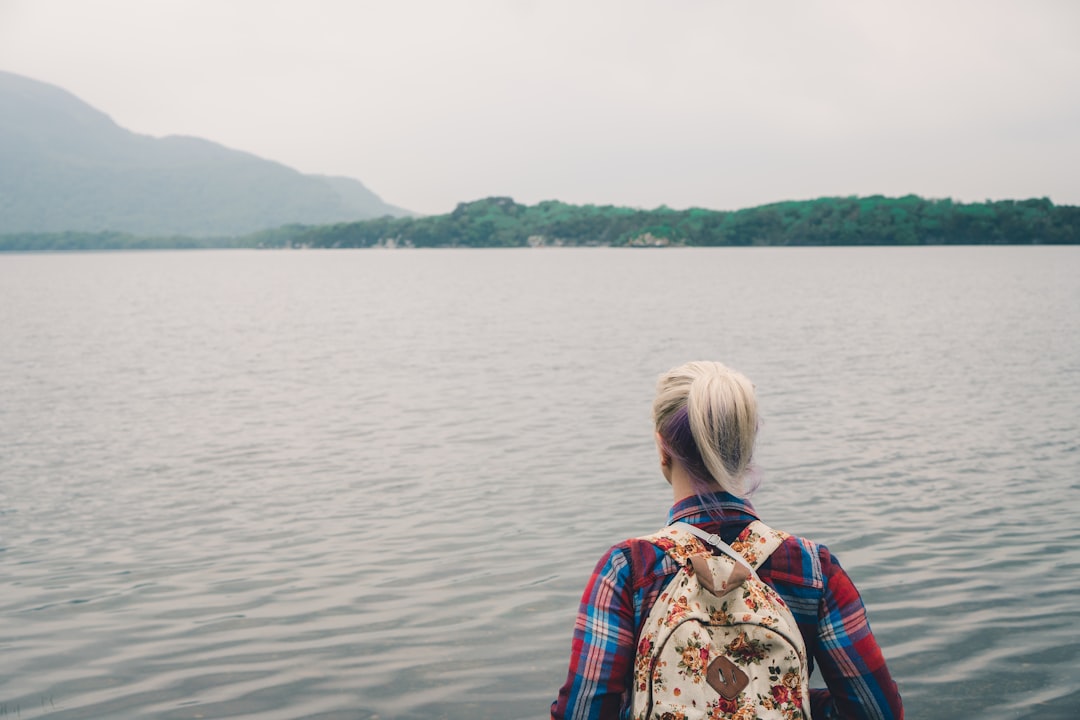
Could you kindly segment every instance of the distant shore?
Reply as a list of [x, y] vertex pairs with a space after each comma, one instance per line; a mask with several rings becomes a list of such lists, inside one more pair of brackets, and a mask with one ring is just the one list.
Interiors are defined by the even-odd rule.
[[661, 208], [646, 210], [612, 206], [575, 206], [551, 200], [527, 207], [502, 196], [461, 204], [450, 214], [422, 217], [390, 217], [326, 225], [288, 225], [247, 235], [225, 237], [143, 236], [114, 231], [0, 234], [0, 252], [174, 249], [262, 248], [572, 247], [874, 246], [1080, 244], [1080, 206], [1055, 206], [1049, 199], [1011, 200], [966, 204], [908, 196], [897, 198], [874, 196], [784, 202], [736, 211]]

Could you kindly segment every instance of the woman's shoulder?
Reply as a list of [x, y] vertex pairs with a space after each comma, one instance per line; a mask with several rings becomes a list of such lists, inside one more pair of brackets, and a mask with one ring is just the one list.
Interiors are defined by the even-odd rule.
[[624, 540], [612, 546], [601, 558], [597, 565], [596, 573], [616, 576], [636, 590], [655, 582], [660, 578], [672, 575], [678, 571], [679, 565], [670, 557], [662, 541], [658, 543], [648, 537], [633, 537]]
[[825, 567], [832, 562], [831, 554], [825, 545], [800, 536], [789, 534], [770, 557], [767, 569], [770, 578], [778, 582], [818, 589], [824, 586]]

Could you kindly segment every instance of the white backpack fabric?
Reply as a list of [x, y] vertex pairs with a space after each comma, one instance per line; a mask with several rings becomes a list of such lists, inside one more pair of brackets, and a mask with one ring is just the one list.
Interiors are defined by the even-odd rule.
[[[633, 720], [739, 720], [766, 719], [801, 720], [810, 718], [809, 681], [805, 645], [793, 615], [781, 597], [757, 576], [756, 570], [788, 536], [754, 520], [730, 547], [721, 539], [687, 523], [676, 523], [645, 539], [660, 545], [682, 567], [655, 602], [641, 632], [636, 654], [632, 715]], [[715, 556], [707, 546], [717, 547], [724, 554]]]

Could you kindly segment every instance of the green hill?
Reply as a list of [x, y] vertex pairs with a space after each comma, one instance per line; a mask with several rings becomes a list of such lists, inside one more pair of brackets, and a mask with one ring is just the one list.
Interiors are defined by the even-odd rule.
[[244, 244], [268, 247], [473, 247], [588, 246], [593, 245], [638, 247], [687, 246], [813, 246], [848, 245], [1034, 244], [1080, 244], [1080, 206], [1054, 206], [1048, 199], [1012, 200], [966, 204], [908, 196], [897, 198], [874, 196], [829, 198], [778, 203], [734, 211], [718, 211], [696, 208], [677, 210], [664, 207], [648, 210], [611, 206], [578, 206], [550, 200], [529, 207], [504, 197], [459, 204], [451, 214], [415, 218], [389, 218], [313, 227], [291, 226], [265, 231], [243, 239]]
[[358, 181], [346, 178], [304, 175], [288, 167], [197, 138], [173, 136], [156, 138], [128, 132], [102, 113], [61, 88], [0, 71], [0, 234], [114, 231], [146, 236], [182, 235], [200, 237], [244, 234], [289, 223], [319, 224], [413, 214], [387, 204]]
[[1061, 244], [1080, 244], [1080, 206], [1055, 206], [1048, 199], [1012, 200], [966, 204], [908, 196], [897, 198], [876, 196], [830, 198], [774, 204], [728, 212], [695, 208], [676, 210], [664, 207], [648, 210], [613, 206], [573, 205], [551, 200], [528, 207], [503, 196], [459, 204], [450, 214], [422, 217], [387, 217], [357, 222], [316, 225], [291, 224], [238, 237], [197, 238], [187, 237], [144, 237], [120, 233], [0, 234], [0, 251], [51, 251], [108, 249], [228, 247], [313, 247], [318, 248], [608, 246], [637, 247], [695, 246], [759, 246]]

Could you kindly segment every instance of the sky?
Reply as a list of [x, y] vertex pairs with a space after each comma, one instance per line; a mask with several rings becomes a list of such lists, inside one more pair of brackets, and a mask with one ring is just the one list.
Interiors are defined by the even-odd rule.
[[387, 202], [424, 214], [449, 213], [458, 202], [503, 195], [528, 204], [554, 199], [577, 204], [726, 209], [827, 196], [910, 194], [967, 201], [1048, 197], [1056, 203], [1080, 205], [1080, 2], [1073, 0], [66, 0], [0, 0], [0, 69], [61, 86], [138, 134], [198, 136], [312, 173], [358, 178]]

